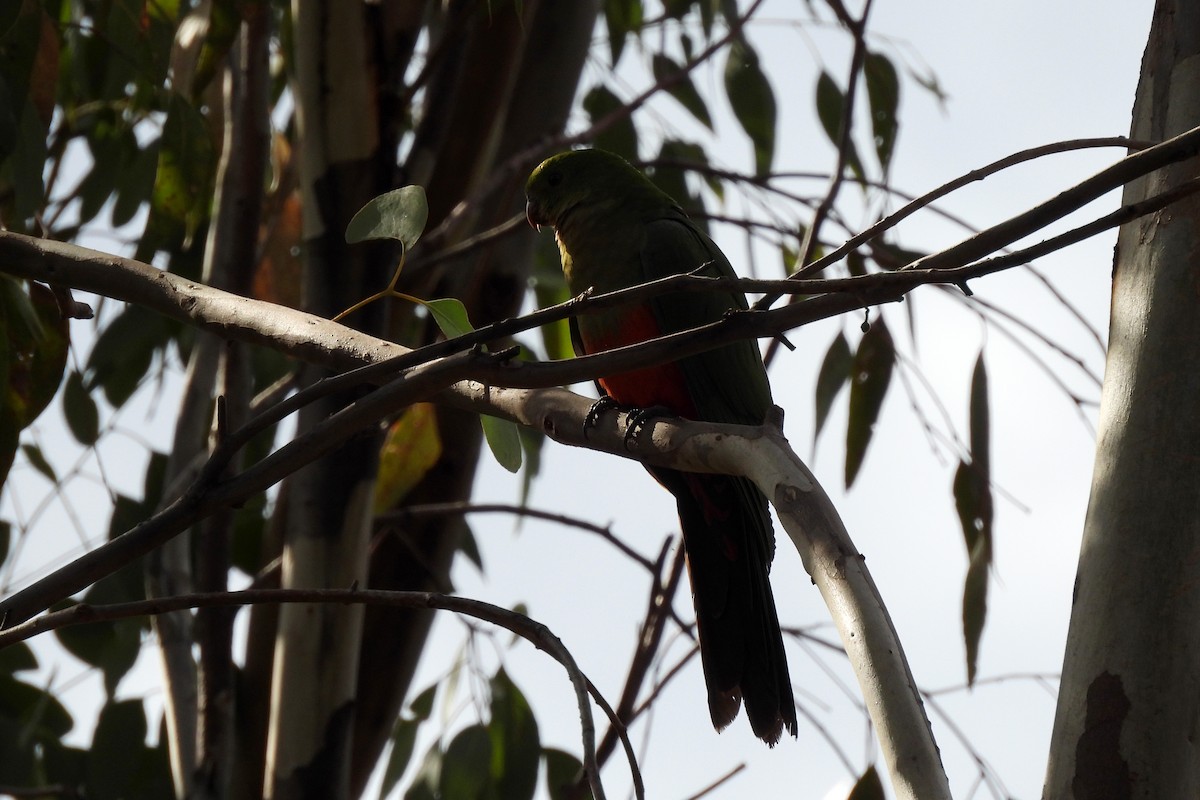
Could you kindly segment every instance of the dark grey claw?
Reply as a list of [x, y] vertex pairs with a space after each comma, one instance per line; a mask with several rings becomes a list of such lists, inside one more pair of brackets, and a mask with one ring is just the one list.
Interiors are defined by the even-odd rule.
[[637, 439], [643, 431], [647, 422], [658, 417], [678, 417], [671, 410], [663, 406], [650, 406], [652, 407], [628, 409], [628, 424], [624, 438], [624, 443], [627, 451], [630, 447], [630, 442]]
[[583, 425], [583, 430], [584, 436], [586, 439], [588, 431], [596, 426], [599, 416], [606, 411], [621, 408], [619, 404], [609, 395], [601, 395], [598, 400], [593, 403], [586, 416]]

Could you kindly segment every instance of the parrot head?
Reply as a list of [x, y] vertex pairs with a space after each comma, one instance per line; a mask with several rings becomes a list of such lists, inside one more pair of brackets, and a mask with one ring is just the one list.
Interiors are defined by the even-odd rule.
[[621, 207], [640, 198], [673, 203], [640, 172], [621, 157], [598, 148], [560, 153], [547, 159], [534, 169], [526, 183], [527, 219], [535, 228], [546, 224], [560, 229], [578, 210], [605, 211]]

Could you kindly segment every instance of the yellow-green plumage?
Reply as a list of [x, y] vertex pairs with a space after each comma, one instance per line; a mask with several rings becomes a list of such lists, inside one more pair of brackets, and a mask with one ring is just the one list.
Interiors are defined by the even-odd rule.
[[[796, 735], [796, 713], [779, 626], [768, 578], [775, 543], [765, 497], [747, 479], [650, 468], [651, 473], [676, 497], [687, 552], [712, 721], [719, 730], [734, 719], [743, 700], [755, 734], [774, 745], [785, 729]], [[533, 170], [526, 187], [529, 222], [554, 226], [568, 286], [575, 295], [590, 287], [604, 293], [703, 267], [704, 274], [733, 276], [732, 266], [710, 238], [665, 194], [623, 159], [600, 150], [581, 150], [555, 155]], [[599, 378], [600, 388], [622, 406], [643, 408], [657, 406], [692, 420], [760, 425], [771, 406], [770, 388], [756, 343], [745, 340], [659, 366]], [[716, 321], [731, 310], [747, 308], [741, 293], [689, 293], [662, 295], [645, 304], [580, 316], [574, 323], [573, 336], [579, 354], [601, 351]]]

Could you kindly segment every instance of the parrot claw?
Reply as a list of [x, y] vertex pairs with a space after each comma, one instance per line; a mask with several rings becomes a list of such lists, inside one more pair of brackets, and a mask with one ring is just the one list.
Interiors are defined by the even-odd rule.
[[585, 439], [589, 430], [596, 427], [600, 415], [606, 411], [620, 408], [620, 405], [610, 396], [605, 394], [600, 396], [598, 400], [593, 403], [586, 416], [583, 425], [583, 430]]
[[637, 440], [648, 422], [657, 417], [678, 417], [671, 410], [660, 405], [643, 408], [629, 409], [628, 414], [628, 423], [624, 439], [625, 448], [629, 451], [631, 442]]

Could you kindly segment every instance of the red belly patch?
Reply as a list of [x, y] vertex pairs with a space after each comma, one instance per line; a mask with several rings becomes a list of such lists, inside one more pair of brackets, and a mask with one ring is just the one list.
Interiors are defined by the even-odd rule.
[[[695, 405], [688, 391], [686, 379], [677, 361], [608, 376], [598, 379], [600, 386], [621, 405], [642, 408], [661, 406], [682, 417], [696, 419]], [[661, 328], [649, 308], [642, 307], [621, 313], [619, 326], [580, 319], [580, 333], [587, 353], [594, 353], [642, 342], [661, 336]]]

